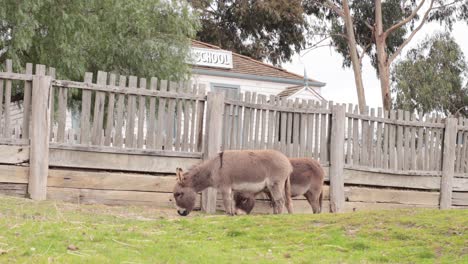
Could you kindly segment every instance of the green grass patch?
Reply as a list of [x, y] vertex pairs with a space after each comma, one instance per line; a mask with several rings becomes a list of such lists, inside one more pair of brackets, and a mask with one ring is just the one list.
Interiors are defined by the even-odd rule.
[[42, 202], [0, 196], [0, 263], [468, 263], [468, 210], [455, 210], [445, 211], [422, 209], [311, 215], [261, 215], [230, 217], [222, 215], [208, 216], [198, 213], [186, 218], [178, 217], [173, 210], [158, 210], [145, 207], [113, 207], [98, 205], [77, 205], [50, 201]]

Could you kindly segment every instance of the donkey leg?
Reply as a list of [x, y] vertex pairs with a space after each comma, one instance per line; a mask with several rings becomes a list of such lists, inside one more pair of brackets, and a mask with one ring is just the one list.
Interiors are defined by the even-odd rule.
[[232, 190], [229, 188], [225, 188], [227, 189], [221, 189], [222, 196], [225, 209], [225, 213], [232, 216], [234, 211], [233, 210], [233, 205]]
[[283, 184], [282, 184], [275, 183], [270, 186], [268, 186], [274, 205], [274, 214], [280, 214], [282, 213], [285, 200], [284, 199], [284, 188]]
[[317, 214], [321, 212], [320, 204], [319, 200], [320, 194], [317, 195], [309, 190], [304, 195], [311, 206], [314, 214]]

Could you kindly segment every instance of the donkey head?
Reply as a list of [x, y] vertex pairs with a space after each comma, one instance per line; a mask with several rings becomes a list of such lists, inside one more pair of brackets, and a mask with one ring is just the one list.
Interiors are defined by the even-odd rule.
[[246, 214], [250, 214], [255, 204], [255, 195], [249, 193], [245, 193], [235, 192], [234, 195], [234, 199], [236, 211], [236, 214], [241, 214], [245, 213]]
[[192, 187], [187, 187], [185, 183], [187, 175], [187, 173], [184, 173], [181, 168], [176, 168], [177, 183], [174, 188], [173, 193], [178, 208], [177, 213], [182, 216], [187, 216], [193, 209], [195, 205], [196, 193]]

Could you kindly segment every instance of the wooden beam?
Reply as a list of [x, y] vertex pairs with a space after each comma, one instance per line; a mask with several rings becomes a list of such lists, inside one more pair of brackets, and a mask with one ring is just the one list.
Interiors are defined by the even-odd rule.
[[384, 173], [379, 173], [344, 169], [345, 181], [346, 184], [352, 184], [372, 186], [395, 187], [416, 189], [420, 189], [439, 190], [440, 186], [440, 176], [415, 176], [399, 175]]
[[30, 173], [28, 189], [28, 193], [33, 200], [46, 200], [48, 170], [49, 162], [49, 138], [50, 116], [50, 111], [49, 98], [51, 83], [51, 77], [47, 76], [35, 75], [33, 78], [32, 100], [31, 133], [30, 164]]
[[345, 203], [344, 188], [344, 176], [343, 172], [344, 168], [344, 153], [345, 121], [345, 107], [341, 105], [334, 105], [332, 111], [331, 134], [330, 157], [330, 172], [329, 176], [330, 180], [330, 212], [342, 212]]
[[[222, 128], [224, 105], [224, 93], [212, 93], [212, 92], [208, 94], [207, 101], [207, 113], [206, 128], [207, 133], [205, 138], [206, 150], [204, 159], [208, 159], [217, 155], [221, 151], [222, 139]], [[208, 188], [202, 192], [202, 209], [206, 212], [211, 214], [215, 212], [216, 208], [216, 198], [217, 194], [216, 189], [212, 188]]]
[[450, 209], [452, 202], [452, 196], [453, 184], [455, 161], [456, 142], [457, 130], [457, 125], [458, 121], [454, 118], [447, 118], [444, 136], [443, 149], [442, 176], [441, 180], [440, 193], [440, 209]]
[[55, 149], [50, 149], [50, 166], [59, 167], [77, 168], [100, 169], [118, 171], [153, 172], [151, 173], [175, 173], [175, 168], [180, 167], [186, 170], [192, 166], [199, 163], [201, 159], [193, 158], [171, 157], [143, 155], [138, 155], [114, 153], [104, 153], [88, 151]]
[[[176, 208], [172, 193], [147, 192], [131, 191], [122, 191], [100, 190], [69, 188], [64, 188], [48, 187], [47, 198], [51, 200], [58, 200], [75, 203], [88, 204], [126, 205], [141, 205], [162, 208], [160, 207], [169, 208]], [[199, 208], [200, 200], [198, 194], [196, 202], [196, 208]]]
[[139, 191], [162, 192], [171, 193], [176, 183], [176, 177], [174, 176], [155, 175], [128, 173], [124, 173], [88, 171], [54, 169], [50, 169], [49, 172], [48, 187], [75, 188], [110, 190], [135, 191]]
[[12, 196], [16, 197], [23, 198], [26, 196], [27, 192], [27, 184], [21, 183], [0, 183], [0, 194], [3, 195]]
[[0, 165], [0, 182], [3, 183], [28, 183], [29, 173], [29, 167], [18, 166], [6, 165]]
[[459, 206], [468, 206], [468, 192], [453, 192], [452, 203], [452, 205]]
[[17, 164], [24, 163], [29, 161], [29, 147], [27, 146], [2, 145], [1, 145], [0, 146], [0, 163], [3, 164]]
[[390, 189], [374, 188], [352, 187], [346, 187], [345, 190], [346, 200], [350, 202], [375, 202], [386, 203], [409, 204], [413, 204], [438, 206], [439, 193], [437, 192], [418, 191], [412, 190], [400, 190]]

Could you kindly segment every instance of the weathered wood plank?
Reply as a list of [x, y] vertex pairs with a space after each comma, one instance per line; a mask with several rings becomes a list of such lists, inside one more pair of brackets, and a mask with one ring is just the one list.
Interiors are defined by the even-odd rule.
[[385, 173], [380, 173], [361, 171], [346, 169], [344, 170], [345, 180], [345, 184], [355, 184], [371, 186], [398, 187], [403, 188], [420, 189], [439, 190], [440, 188], [441, 176], [417, 176], [401, 175]]
[[[323, 162], [329, 161], [327, 159], [327, 151], [328, 147], [327, 145], [328, 139], [327, 130], [327, 126], [326, 122], [327, 118], [327, 114], [323, 114], [321, 115], [320, 128], [321, 132], [320, 133], [320, 161]], [[326, 109], [328, 105], [328, 101], [323, 101], [321, 107], [324, 109]]]
[[387, 203], [380, 203], [360, 202], [347, 202], [345, 205], [345, 212], [365, 211], [380, 210], [390, 210], [401, 209], [422, 208], [437, 208], [436, 206], [428, 205], [407, 204]]
[[[134, 95], [128, 95], [127, 106], [127, 111], [125, 139], [125, 143], [124, 143], [126, 148], [133, 148], [135, 143], [134, 140], [135, 125], [136, 111], [136, 96]], [[137, 88], [137, 82], [138, 80], [136, 76], [130, 76], [129, 78], [129, 82], [128, 89]]]
[[49, 98], [51, 83], [51, 76], [45, 76], [35, 75], [33, 78], [32, 98], [35, 98], [32, 102], [31, 146], [30, 147], [30, 171], [28, 189], [31, 199], [36, 200], [46, 200], [46, 189], [48, 172], [49, 156], [49, 139], [50, 135], [49, 131], [50, 111]]
[[[390, 157], [389, 150], [389, 137], [390, 125], [383, 123], [384, 127], [384, 131], [383, 140], [382, 144], [383, 144], [382, 164], [382, 168], [387, 169], [389, 168], [389, 155]], [[388, 111], [384, 111], [384, 118], [389, 118], [389, 113]]]
[[[360, 164], [365, 166], [370, 164], [369, 163], [369, 157], [370, 153], [368, 152], [369, 138], [369, 128], [370, 128], [369, 124], [369, 120], [363, 119], [361, 119], [362, 140], [361, 141], [361, 160]], [[366, 105], [365, 110], [364, 115], [369, 115], [369, 107], [367, 106]]]
[[162, 156], [140, 155], [113, 153], [108, 153], [81, 151], [74, 150], [50, 149], [50, 158], [49, 162], [50, 166], [61, 167], [78, 168], [101, 169], [119, 171], [151, 172], [166, 173], [173, 173], [177, 167], [187, 169], [200, 162], [200, 158], [167, 157]]
[[17, 183], [0, 183], [0, 194], [3, 195], [12, 196], [20, 198], [25, 198], [27, 194], [27, 184]]
[[[191, 117], [190, 138], [190, 150], [193, 151], [197, 151], [196, 147], [197, 141], [196, 134], [196, 130], [197, 110], [197, 103], [195, 100], [191, 100]], [[193, 85], [193, 95], [198, 94], [198, 87], [195, 85]]]
[[89, 171], [54, 169], [50, 169], [49, 172], [48, 187], [73, 188], [79, 188], [103, 190], [139, 191], [172, 193], [174, 187], [176, 183], [176, 177], [173, 175], [169, 176], [165, 175], [158, 175], [160, 176], [146, 174], [124, 173]]
[[[58, 107], [57, 120], [58, 124], [57, 137], [55, 140], [56, 142], [63, 143], [65, 138], [66, 115], [67, 109], [68, 89], [66, 88], [59, 88], [58, 95]], [[53, 117], [54, 113], [54, 107], [55, 106], [51, 105], [51, 114]], [[51, 125], [55, 125], [52, 122]], [[52, 90], [55, 88], [51, 88]]]
[[409, 204], [430, 205], [434, 206], [438, 206], [439, 200], [439, 192], [416, 191], [412, 190], [400, 190], [390, 189], [374, 188], [352, 187], [345, 187], [345, 192], [346, 200], [350, 202], [373, 202], [388, 203]]
[[[175, 105], [176, 110], [174, 118], [175, 123], [174, 127], [177, 129], [175, 129], [174, 140], [174, 149], [178, 151], [181, 150], [181, 145], [182, 141], [181, 136], [182, 138], [182, 130], [181, 132], [182, 127], [183, 113], [183, 108], [184, 100], [182, 99], [177, 99], [175, 103], [176, 103], [176, 107]], [[184, 93], [184, 84], [180, 81], [177, 92], [180, 93]]]
[[[398, 167], [397, 154], [397, 146], [396, 141], [397, 133], [396, 135], [397, 129], [396, 125], [390, 125], [389, 130], [389, 168], [393, 169], [397, 169]], [[390, 113], [390, 120], [395, 120], [396, 118], [396, 114], [395, 110], [391, 110]]]
[[[294, 112], [292, 115], [292, 119], [293, 123], [292, 130], [292, 157], [298, 157], [299, 155], [298, 151], [301, 143], [300, 140], [300, 113], [298, 113]], [[294, 106], [297, 110], [300, 107], [298, 98], [297, 97], [294, 103]]]
[[[181, 142], [182, 145], [181, 148], [182, 151], [187, 151], [189, 150], [190, 140], [190, 125], [191, 115], [190, 117], [191, 109], [193, 104], [193, 100], [186, 100], [184, 101], [183, 110], [183, 116], [184, 114], [183, 123], [183, 132]], [[186, 88], [185, 92], [188, 93], [194, 92], [191, 89], [192, 85], [190, 82], [186, 84]], [[179, 121], [182, 123], [182, 120]]]
[[[66, 188], [48, 187], [48, 199], [53, 200], [57, 200], [82, 204], [95, 204], [118, 205], [141, 205], [162, 208], [174, 208], [173, 194], [171, 193], [148, 192], [128, 191], [98, 190], [86, 189]], [[195, 208], [199, 208], [200, 200], [198, 195]]]
[[[144, 138], [145, 133], [144, 128], [146, 113], [146, 97], [141, 95], [139, 96], [138, 97], [138, 120], [137, 141], [137, 148], [142, 148], [145, 142], [145, 136]], [[139, 83], [139, 89], [146, 90], [147, 86], [147, 80], [144, 78], [140, 78]]]
[[[197, 151], [201, 152], [203, 150], [204, 142], [204, 137], [203, 137], [205, 116], [205, 101], [199, 100], [197, 100], [197, 127], [195, 132], [196, 132], [196, 146]], [[206, 95], [205, 94], [206, 89], [205, 86], [200, 86], [198, 92], [200, 94]]]
[[[346, 147], [346, 158], [345, 163], [348, 164], [353, 164], [352, 155], [352, 148], [351, 150], [352, 144], [352, 137], [353, 127], [352, 129], [353, 122], [352, 118], [347, 117], [347, 128]], [[350, 113], [353, 111], [353, 106], [352, 104], [348, 104], [348, 108], [347, 112]]]
[[[159, 149], [164, 149], [165, 145], [166, 128], [166, 99], [164, 98], [159, 98], [157, 122], [156, 137], [156, 148]], [[160, 91], [162, 92], [166, 92], [168, 87], [168, 82], [165, 80], [161, 80], [160, 85]]]
[[454, 175], [455, 155], [456, 140], [457, 128], [457, 120], [454, 118], [446, 118], [446, 125], [443, 146], [443, 162], [441, 183], [440, 190], [440, 209], [450, 209], [452, 202], [452, 196]]
[[339, 105], [334, 105], [332, 111], [331, 134], [331, 142], [330, 149], [331, 147], [330, 164], [330, 211], [338, 213], [342, 211], [345, 203], [344, 190], [344, 178], [343, 174], [344, 158], [344, 147], [345, 125], [345, 106]]
[[[404, 147], [404, 129], [403, 125], [398, 125], [397, 128], [397, 133], [396, 137], [397, 141], [396, 147], [397, 167], [399, 169], [404, 169], [405, 150]], [[398, 110], [398, 120], [403, 121], [404, 119], [404, 111], [402, 110]]]
[[[155, 140], [156, 108], [156, 98], [152, 97], [149, 100], [149, 110], [147, 122], [147, 142], [146, 147], [150, 149], [154, 149], [155, 147]], [[150, 90], [157, 90], [157, 87], [158, 79], [154, 77], [152, 77], [150, 81]]]
[[[359, 131], [359, 119], [355, 118], [353, 118], [353, 164], [357, 165], [360, 164], [360, 149], [361, 147], [359, 143], [361, 141], [359, 140], [361, 137]], [[356, 105], [354, 109], [354, 113], [358, 114], [358, 106]]]
[[[241, 149], [246, 149], [249, 143], [250, 137], [250, 133], [249, 135], [251, 123], [251, 109], [246, 107], [244, 107], [244, 118], [242, 134], [243, 141], [242, 139]], [[246, 92], [245, 93], [245, 97], [244, 101], [249, 103], [251, 102], [252, 94], [248, 91]]]
[[[91, 141], [93, 145], [100, 145], [103, 143], [102, 138], [102, 131], [103, 127], [104, 113], [105, 99], [106, 95], [104, 92], [96, 91], [95, 96], [94, 109], [92, 129], [92, 137]], [[97, 79], [97, 83], [103, 85], [107, 85], [107, 72], [98, 71]]]
[[[120, 94], [118, 95], [117, 104], [117, 119], [115, 129], [115, 141], [113, 142], [113, 146], [118, 147], [122, 147], [123, 143], [123, 139], [124, 119], [124, 108], [125, 96], [124, 94]], [[120, 76], [119, 81], [119, 86], [121, 89], [125, 89], [127, 80], [126, 76]], [[85, 92], [84, 90], [83, 93]]]
[[[376, 139], [375, 158], [375, 167], [382, 167], [382, 154], [383, 136], [382, 131], [383, 133], [382, 123], [380, 122], [377, 123]], [[378, 117], [382, 117], [383, 112], [381, 107], [379, 107], [377, 111], [377, 115]]]
[[[22, 134], [22, 138], [25, 139], [29, 139], [30, 123], [31, 107], [32, 85], [32, 81], [25, 81], [24, 86], [24, 98], [23, 107], [24, 105], [23, 111]], [[33, 65], [32, 63], [28, 63], [27, 62], [25, 71], [27, 75], [32, 75], [33, 71]], [[0, 90], [3, 88], [1, 82], [0, 84]], [[0, 98], [0, 107], [2, 103]], [[1, 109], [0, 111], [0, 117], [1, 115]]]
[[[114, 126], [114, 118], [115, 98], [115, 93], [109, 93], [108, 106], [107, 105], [106, 120], [105, 132], [104, 145], [106, 146], [110, 146], [112, 142], [112, 133]], [[116, 85], [116, 75], [114, 74], [110, 74], [109, 81], [109, 85], [114, 86]], [[117, 128], [121, 129], [121, 126]]]
[[18, 164], [22, 163], [29, 162], [30, 155], [29, 148], [28, 146], [3, 145], [0, 145], [0, 164]]
[[[82, 105], [81, 112], [80, 133], [81, 137], [80, 140], [81, 144], [89, 144], [90, 138], [90, 133], [91, 129], [90, 122], [91, 100], [92, 95], [90, 90], [83, 90], [82, 93]], [[86, 72], [84, 78], [84, 82], [87, 83], [92, 83], [92, 77], [93, 77], [92, 73]]]
[[[206, 126], [207, 130], [207, 138], [210, 138], [204, 143], [206, 144], [205, 151], [206, 149], [204, 160], [209, 159], [215, 157], [220, 152], [222, 143], [222, 136], [220, 128], [222, 126], [224, 105], [225, 105], [223, 93], [209, 93], [207, 100], [208, 105]], [[216, 209], [216, 189], [210, 187], [202, 192], [202, 208], [205, 212], [210, 213], [214, 213]]]
[[[176, 100], [177, 99], [168, 99], [167, 117], [166, 128], [166, 133], [165, 150], [173, 150], [174, 148], [174, 132]], [[177, 91], [178, 84], [174, 82], [169, 82], [169, 91], [173, 93]]]
[[[4, 106], [3, 127], [3, 137], [7, 138], [11, 138], [12, 133], [11, 130], [11, 112], [10, 114], [11, 106], [11, 95], [12, 83], [11, 79], [6, 79], [5, 84], [5, 90], [4, 94], [5, 100]], [[5, 62], [5, 68], [6, 72], [12, 72], [12, 60], [8, 59]]]
[[[403, 155], [402, 162], [403, 166], [402, 169], [405, 170], [410, 170], [411, 152], [410, 144], [412, 135], [411, 134], [411, 127], [407, 126], [403, 126]], [[404, 120], [406, 121], [410, 121], [410, 115], [409, 111], [404, 111]]]
[[4, 165], [0, 165], [0, 183], [28, 183], [29, 175], [29, 167], [21, 166]]
[[453, 179], [453, 191], [468, 192], [468, 178], [464, 177], [457, 177]]
[[[268, 134], [267, 138], [268, 144], [268, 148], [273, 149], [275, 144], [277, 140], [278, 132], [277, 134], [277, 129], [279, 124], [276, 123], [276, 119], [277, 111], [273, 110], [269, 110], [268, 119]], [[276, 102], [277, 98], [272, 95], [270, 95], [269, 100], [269, 105], [274, 105]]]
[[468, 192], [453, 192], [452, 201], [452, 205], [459, 206], [468, 206]]

